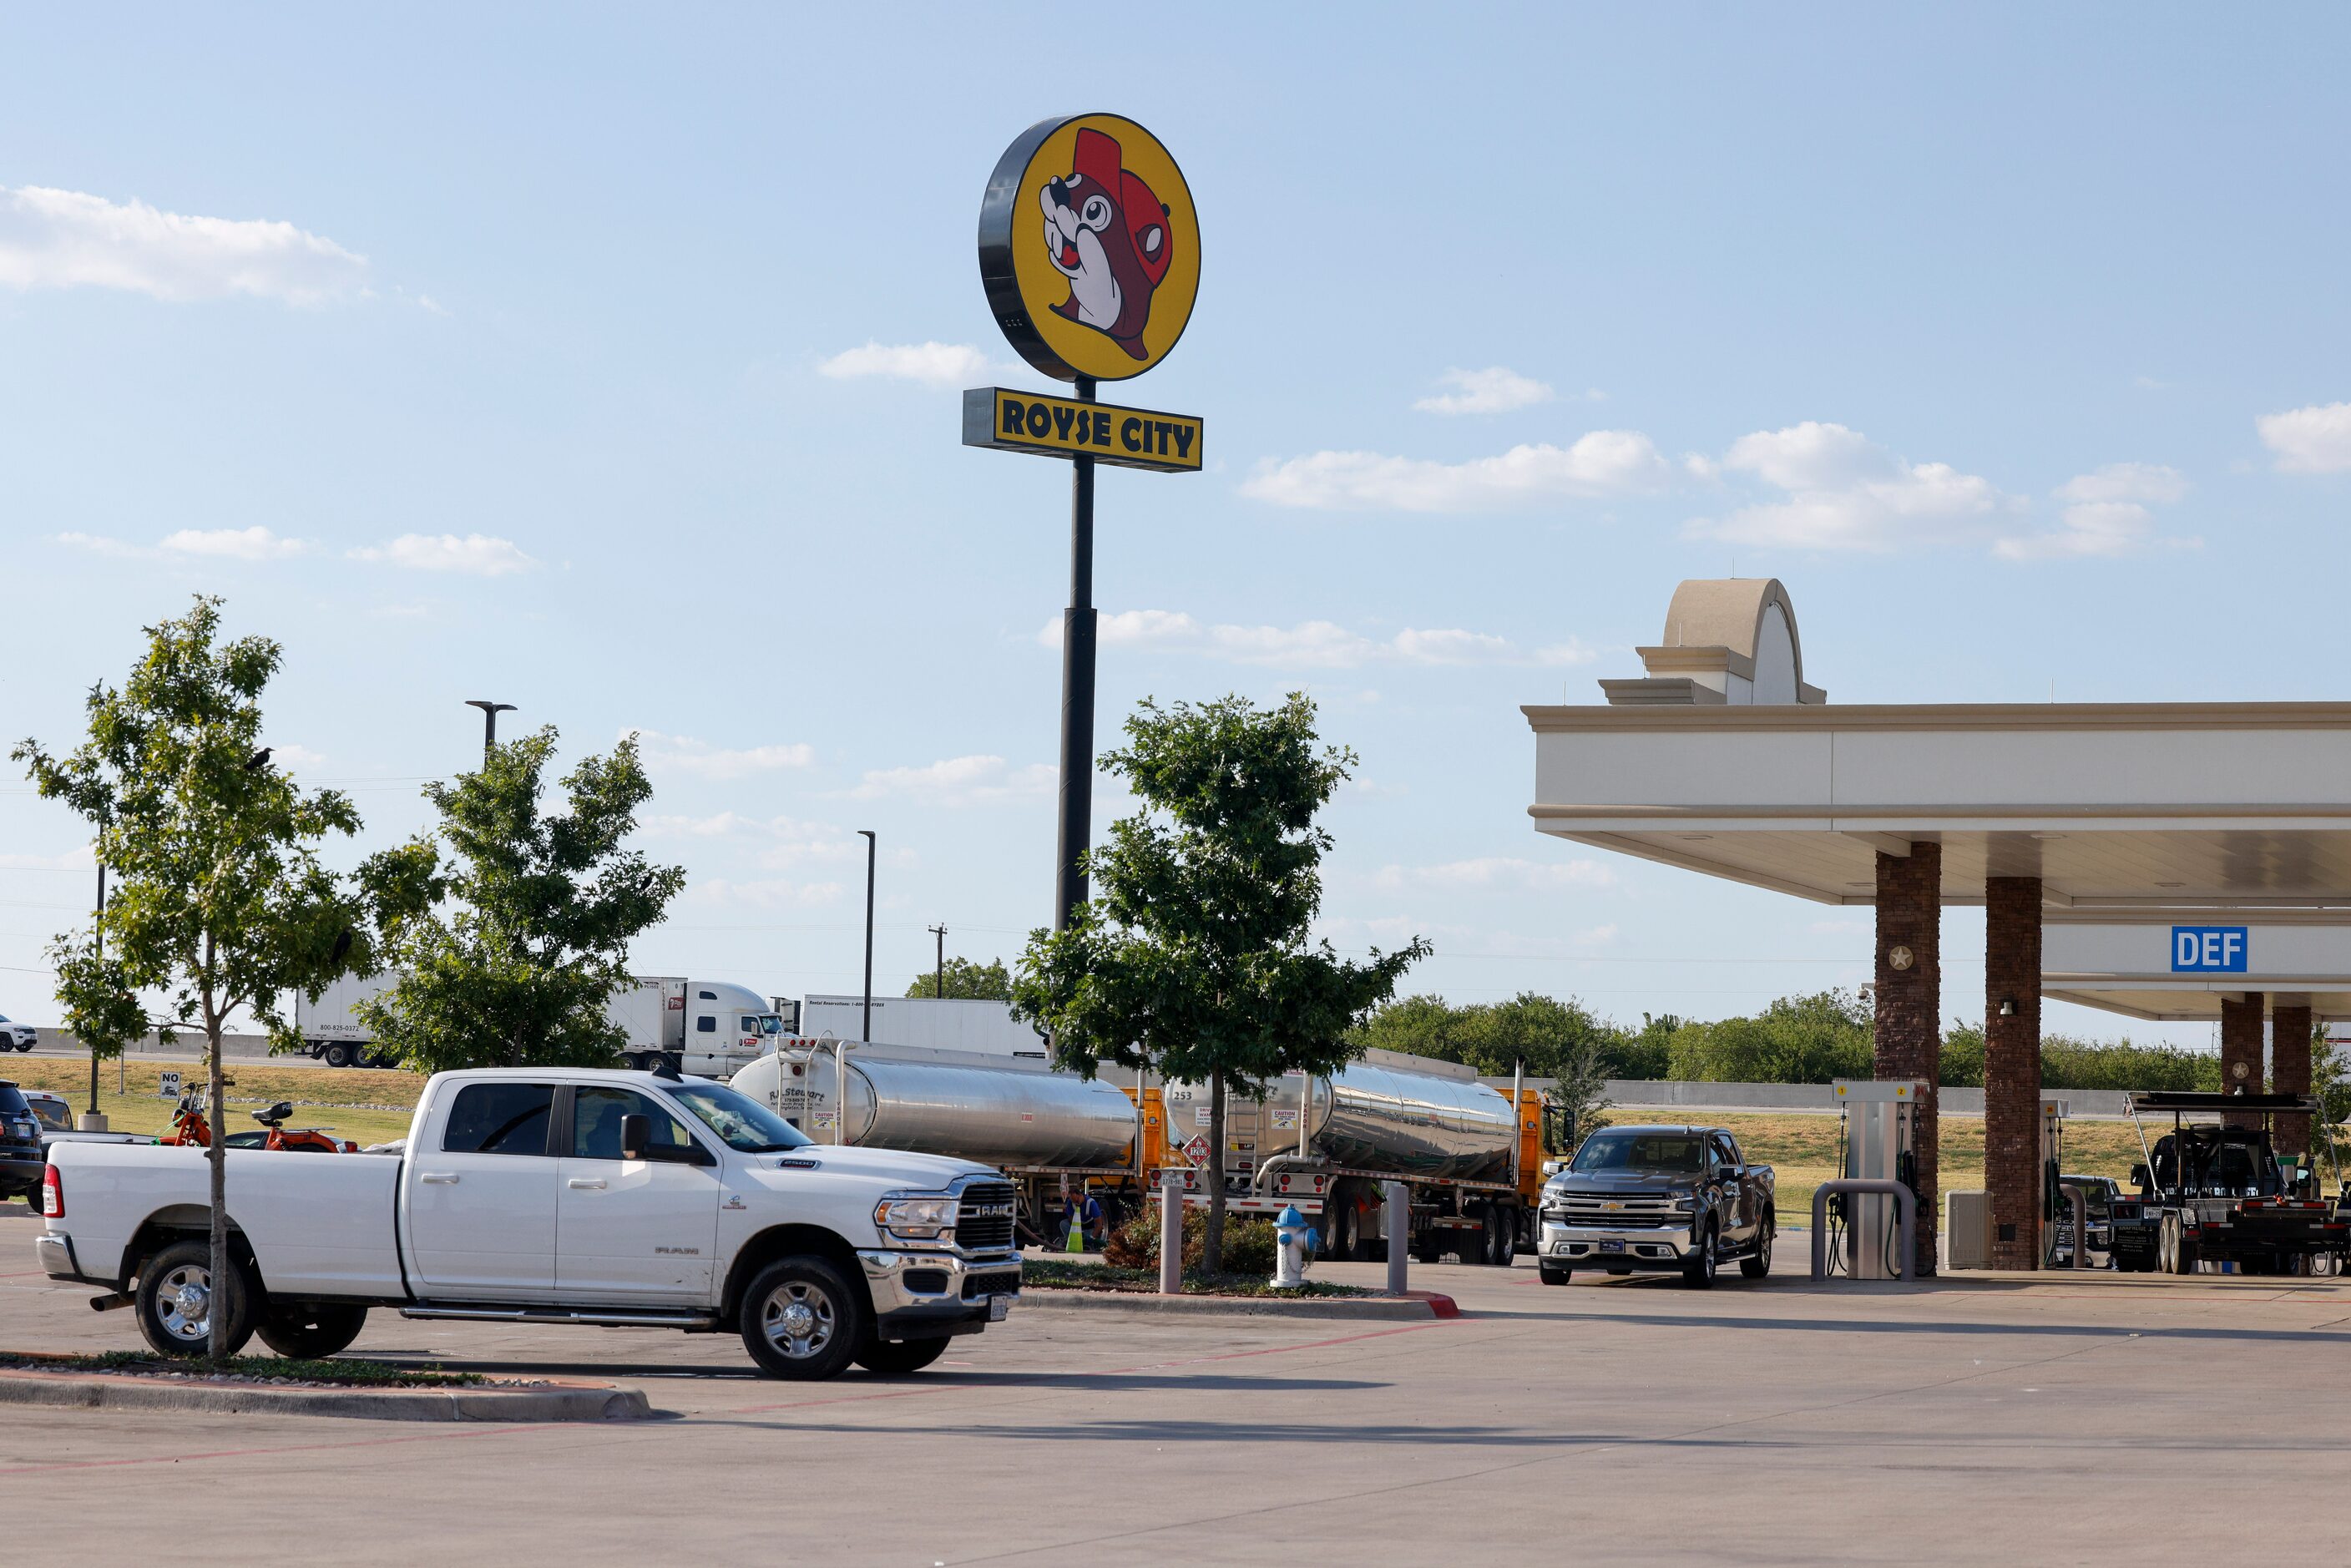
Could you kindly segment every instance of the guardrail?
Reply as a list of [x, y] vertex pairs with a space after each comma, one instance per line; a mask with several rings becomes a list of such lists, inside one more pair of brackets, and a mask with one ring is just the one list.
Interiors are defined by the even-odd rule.
[[1916, 1198], [1907, 1186], [1891, 1180], [1837, 1179], [1823, 1183], [1815, 1190], [1813, 1202], [1810, 1278], [1816, 1281], [1828, 1278], [1826, 1214], [1829, 1198], [1835, 1194], [1890, 1196], [1896, 1199], [1897, 1213], [1897, 1277], [1907, 1280], [1914, 1277], [1915, 1262]]

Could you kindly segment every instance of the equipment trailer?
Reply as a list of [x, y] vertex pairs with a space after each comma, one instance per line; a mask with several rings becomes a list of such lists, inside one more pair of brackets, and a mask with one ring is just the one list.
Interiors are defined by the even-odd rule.
[[[2306, 1169], [2290, 1185], [2273, 1151], [2268, 1119], [2279, 1112], [2315, 1113], [2318, 1102], [2304, 1095], [2161, 1092], [2133, 1093], [2126, 1102], [2146, 1160], [2131, 1172], [2137, 1194], [2122, 1194], [2112, 1206], [2111, 1233], [2116, 1266], [2122, 1270], [2194, 1274], [2201, 1262], [2234, 1262], [2246, 1274], [2306, 1274], [2319, 1271], [2315, 1260], [2328, 1258], [2338, 1273], [2351, 1249], [2351, 1228], [2342, 1208], [2318, 1197]], [[2256, 1128], [2187, 1123], [2190, 1113], [2253, 1114], [2262, 1121]], [[2171, 1113], [2175, 1129], [2149, 1145], [2140, 1113]]]

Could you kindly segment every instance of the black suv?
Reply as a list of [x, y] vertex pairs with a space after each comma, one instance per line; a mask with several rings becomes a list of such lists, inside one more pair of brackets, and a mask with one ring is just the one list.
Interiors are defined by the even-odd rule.
[[27, 1100], [13, 1082], [0, 1080], [0, 1199], [25, 1194], [37, 1207], [46, 1165], [40, 1125]]

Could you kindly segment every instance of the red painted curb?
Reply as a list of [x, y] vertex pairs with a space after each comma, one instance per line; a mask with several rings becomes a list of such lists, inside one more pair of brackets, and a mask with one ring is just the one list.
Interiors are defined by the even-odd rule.
[[1404, 1293], [1405, 1298], [1425, 1301], [1429, 1303], [1434, 1316], [1439, 1318], [1458, 1318], [1462, 1314], [1456, 1301], [1447, 1295], [1426, 1291], [1408, 1291]]

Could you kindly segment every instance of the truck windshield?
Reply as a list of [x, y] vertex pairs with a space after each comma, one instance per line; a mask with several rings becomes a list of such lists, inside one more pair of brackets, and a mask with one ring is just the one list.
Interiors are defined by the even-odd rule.
[[689, 1082], [670, 1087], [669, 1094], [733, 1149], [750, 1154], [779, 1152], [807, 1145], [812, 1141], [775, 1113], [742, 1093], [716, 1082]]
[[761, 1035], [771, 1037], [779, 1035], [782, 1031], [782, 1021], [779, 1015], [772, 1014], [760, 1015], [758, 1021], [758, 1031]]
[[1628, 1131], [1594, 1133], [1574, 1156], [1571, 1169], [1577, 1174], [1620, 1172], [1635, 1175], [1695, 1175], [1704, 1168], [1705, 1141], [1702, 1134], [1649, 1133]]

